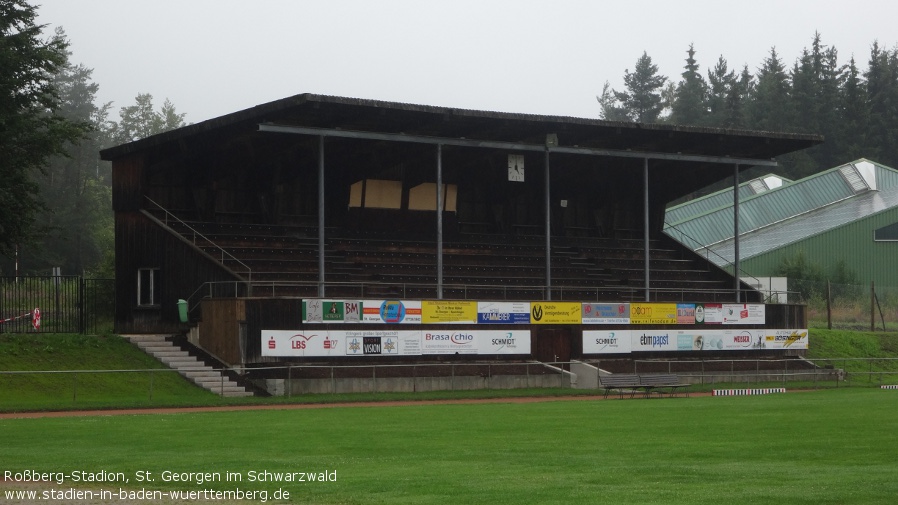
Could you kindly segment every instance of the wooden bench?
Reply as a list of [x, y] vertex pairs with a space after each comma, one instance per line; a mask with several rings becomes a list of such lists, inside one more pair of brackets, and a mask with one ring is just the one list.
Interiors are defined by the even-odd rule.
[[604, 397], [607, 398], [611, 390], [618, 390], [621, 399], [627, 391], [632, 399], [639, 387], [640, 380], [639, 376], [634, 374], [611, 374], [609, 375], [599, 376], [599, 381], [600, 387], [604, 388]]
[[685, 391], [687, 398], [689, 395], [688, 389], [689, 384], [681, 383], [678, 376], [671, 374], [653, 374], [651, 375], [639, 375], [640, 383], [639, 387], [643, 389], [647, 398], [651, 392], [657, 391], [660, 395], [664, 395], [664, 389], [667, 389], [667, 393], [672, 396], [676, 394], [677, 390], [682, 389]]
[[647, 375], [625, 374], [611, 374], [598, 377], [599, 381], [600, 387], [604, 389], [604, 397], [607, 398], [611, 390], [617, 390], [621, 398], [629, 391], [630, 397], [634, 397], [636, 392], [642, 390], [646, 398], [653, 392], [657, 391], [660, 395], [664, 395], [664, 389], [666, 389], [669, 395], [674, 395], [678, 389], [684, 389], [688, 398], [688, 388], [689, 384], [681, 383], [676, 375], [670, 374], [657, 374]]

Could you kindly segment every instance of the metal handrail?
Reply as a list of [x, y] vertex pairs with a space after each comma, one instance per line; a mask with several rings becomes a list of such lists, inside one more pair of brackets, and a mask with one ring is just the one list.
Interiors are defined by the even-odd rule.
[[193, 233], [193, 238], [192, 243], [196, 245], [196, 238], [199, 237], [213, 247], [217, 249], [221, 252], [221, 258], [220, 260], [223, 264], [226, 256], [246, 269], [247, 273], [247, 281], [252, 283], [252, 269], [240, 260], [197, 230], [154, 201], [144, 194], [147, 201], [154, 205], [158, 209], [164, 213], [165, 219], [163, 222], [166, 226], [169, 226], [168, 221], [169, 216], [174, 220], [185, 227]]
[[[359, 291], [359, 296], [365, 296], [366, 291], [373, 289], [393, 288], [401, 291], [401, 296], [405, 297], [410, 290], [435, 289], [436, 283], [339, 282], [323, 282], [325, 288], [353, 288]], [[443, 284], [443, 290], [457, 290], [463, 293], [462, 299], [467, 299], [468, 291], [491, 290], [501, 291], [503, 300], [516, 299], [509, 296], [522, 291], [545, 291], [546, 285], [471, 284]], [[204, 283], [191, 294], [188, 301], [201, 294], [198, 299], [211, 298], [238, 298], [238, 285], [247, 283], [236, 281], [210, 281]], [[607, 288], [561, 285], [552, 285], [552, 292], [563, 296], [566, 291], [579, 293], [594, 292], [594, 301], [619, 302], [620, 298], [602, 300], [602, 292], [612, 292], [637, 296], [643, 293], [643, 288], [634, 287]], [[272, 295], [277, 288], [307, 288], [317, 290], [321, 283], [314, 281], [258, 281], [250, 284], [249, 287], [256, 296], [263, 294], [270, 290]], [[694, 297], [687, 298], [686, 295], [703, 294], [729, 296], [733, 290], [727, 289], [652, 288], [652, 293], [679, 293], [681, 302], [697, 301]], [[233, 295], [215, 296], [215, 285], [225, 286], [234, 284]], [[377, 298], [383, 295], [369, 295]], [[208, 294], [200, 293], [208, 289]]]
[[[664, 226], [665, 224], [666, 229], [676, 231], [680, 236], [689, 240], [694, 244], [698, 245], [700, 249], [704, 250], [706, 260], [710, 261], [708, 254], [712, 254], [724, 262], [732, 266], [733, 264], [729, 260], [688, 234], [684, 231], [680, 229], [677, 225], [671, 224], [665, 221]], [[738, 274], [752, 279], [760, 284], [760, 279], [752, 275], [740, 268]], [[694, 253], [701, 255], [698, 251], [698, 249], [692, 249]], [[780, 294], [779, 290], [776, 294]]]

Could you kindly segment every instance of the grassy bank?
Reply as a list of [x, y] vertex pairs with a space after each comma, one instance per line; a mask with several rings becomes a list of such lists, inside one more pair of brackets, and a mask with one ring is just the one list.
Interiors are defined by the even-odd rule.
[[[51, 409], [137, 407], [164, 405], [198, 405], [218, 401], [218, 396], [196, 387], [119, 336], [109, 335], [44, 334], [0, 334], [0, 410], [47, 410]], [[32, 373], [36, 371], [54, 371], [54, 373]]]

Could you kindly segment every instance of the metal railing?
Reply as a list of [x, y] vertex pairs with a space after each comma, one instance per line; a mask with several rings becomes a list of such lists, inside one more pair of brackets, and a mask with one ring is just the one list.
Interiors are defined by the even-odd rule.
[[[267, 281], [247, 283], [240, 281], [218, 281], [202, 283], [188, 298], [191, 308], [199, 299], [242, 297], [249, 291], [255, 296], [296, 296], [319, 297], [319, 282], [293, 282]], [[336, 282], [324, 282], [324, 296], [337, 297], [381, 298], [385, 297], [418, 298], [437, 298], [437, 287], [435, 283]], [[546, 285], [478, 284], [443, 284], [443, 299], [472, 299], [523, 300], [540, 299], [546, 294]], [[570, 300], [604, 302], [617, 302], [631, 300], [644, 302], [644, 287], [596, 287], [553, 285], [550, 289], [553, 300]], [[708, 302], [728, 302], [733, 300], [733, 289], [724, 289], [651, 288], [651, 301], [692, 302], [698, 299]]]
[[[246, 271], [247, 281], [252, 282], [252, 270], [250, 267], [200, 232], [145, 195], [146, 200], [150, 203], [157, 209], [163, 212], [163, 219], [160, 221], [167, 227], [172, 229], [169, 223], [169, 219], [178, 223], [189, 231], [191, 235], [191, 243], [199, 248], [201, 246], [197, 242], [197, 238], [201, 239], [209, 246], [215, 248], [219, 253], [219, 260], [224, 266], [226, 258], [241, 266]], [[187, 239], [186, 235], [175, 230], [172, 230], [179, 235]]]

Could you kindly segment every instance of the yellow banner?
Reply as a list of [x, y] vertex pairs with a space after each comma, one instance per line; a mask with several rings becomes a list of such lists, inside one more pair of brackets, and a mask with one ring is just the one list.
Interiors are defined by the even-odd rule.
[[631, 324], [677, 324], [677, 303], [630, 303], [630, 320]]
[[558, 302], [545, 301], [541, 302], [531, 302], [531, 324], [581, 324], [581, 314], [582, 308], [580, 302]]
[[468, 323], [473, 324], [477, 322], [477, 301], [428, 300], [422, 300], [422, 323], [426, 324], [435, 323], [452, 323], [463, 324]]

